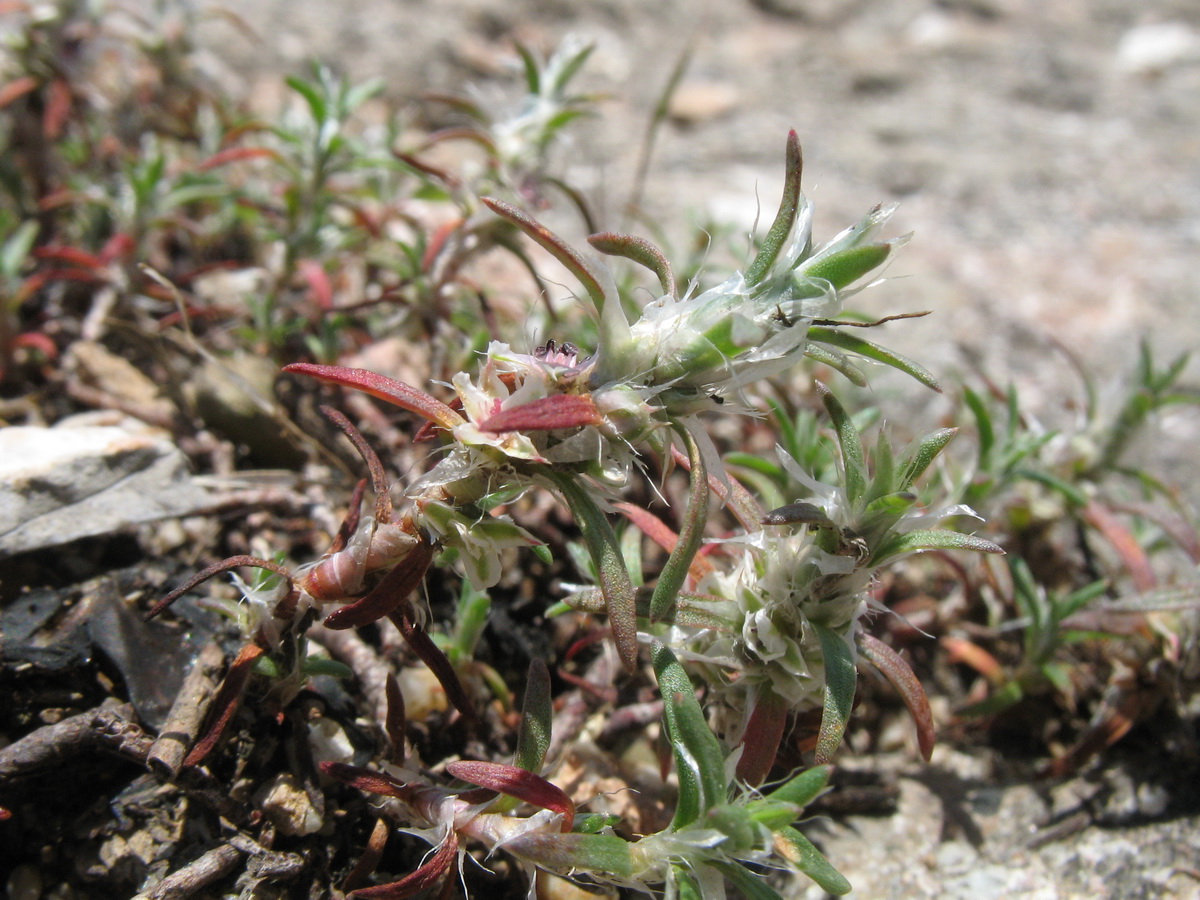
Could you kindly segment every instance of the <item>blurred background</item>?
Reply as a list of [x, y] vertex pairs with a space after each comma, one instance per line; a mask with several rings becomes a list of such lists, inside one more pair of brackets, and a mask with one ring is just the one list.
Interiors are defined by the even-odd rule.
[[[545, 53], [570, 33], [596, 45], [580, 84], [605, 95], [600, 116], [571, 131], [572, 142], [559, 150], [566, 180], [587, 190], [603, 227], [634, 227], [626, 218], [649, 123], [681, 60], [685, 63], [653, 149], [640, 209], [677, 238], [698, 224], [717, 223], [748, 231], [757, 216], [772, 216], [782, 181], [782, 149], [788, 128], [797, 128], [805, 151], [805, 190], [816, 206], [815, 237], [824, 240], [878, 201], [901, 201], [892, 228], [915, 236], [889, 267], [890, 284], [855, 300], [866, 314], [928, 308], [933, 316], [888, 326], [877, 338], [918, 358], [941, 376], [977, 370], [1001, 385], [1016, 383], [1027, 406], [1051, 418], [1069, 412], [1082, 390], [1067, 355], [1073, 354], [1104, 383], [1133, 367], [1139, 338], [1148, 337], [1164, 361], [1198, 343], [1196, 266], [1200, 226], [1200, 5], [1191, 0], [664, 0], [440, 0], [436, 3], [392, 0], [260, 0], [238, 5], [235, 15], [208, 6], [200, 31], [204, 63], [222, 84], [268, 108], [284, 101], [280, 72], [302, 72], [311, 58], [326, 60], [353, 79], [384, 78], [391, 101], [412, 102], [414, 122], [429, 114], [421, 95], [476, 84], [479, 95], [520, 78], [514, 39]], [[1163, 422], [1171, 446], [1191, 446], [1200, 435], [1196, 412], [1188, 409]], [[912, 402], [936, 417], [940, 406], [921, 393]]]

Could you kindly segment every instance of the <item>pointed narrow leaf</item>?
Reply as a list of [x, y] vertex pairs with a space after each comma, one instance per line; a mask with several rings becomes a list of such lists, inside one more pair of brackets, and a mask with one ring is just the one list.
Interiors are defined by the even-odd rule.
[[705, 900], [705, 893], [698, 882], [689, 870], [680, 864], [673, 864], [670, 869], [675, 886], [678, 900]]
[[800, 807], [805, 807], [814, 800], [824, 790], [833, 769], [828, 765], [820, 765], [806, 770], [765, 795], [766, 801], [790, 803]]
[[553, 256], [572, 273], [585, 289], [598, 312], [603, 311], [606, 301], [606, 295], [597, 277], [585, 260], [559, 237], [520, 209], [496, 198], [484, 197], [480, 200], [496, 214], [515, 225]]
[[883, 263], [891, 252], [892, 245], [889, 241], [880, 243], [863, 244], [828, 253], [815, 260], [809, 265], [802, 266], [796, 275], [803, 281], [819, 281], [828, 282], [835, 290], [839, 290], [851, 284]]
[[686, 428], [678, 427], [687, 448], [690, 467], [690, 490], [682, 530], [677, 541], [661, 571], [651, 599], [650, 618], [653, 622], [665, 617], [676, 604], [677, 597], [685, 582], [694, 559], [703, 541], [704, 529], [707, 519], [709, 496], [706, 466], [700, 449], [693, 435]]
[[750, 287], [756, 286], [766, 278], [779, 255], [794, 225], [800, 201], [803, 164], [802, 152], [796, 130], [791, 130], [788, 135], [785, 152], [785, 186], [778, 211], [757, 255], [745, 273], [746, 284]]
[[450, 407], [424, 392], [396, 380], [362, 369], [302, 363], [297, 363], [283, 367], [284, 372], [311, 376], [326, 383], [353, 388], [399, 406], [449, 429], [465, 423], [465, 419]]
[[899, 466], [899, 474], [894, 486], [895, 490], [902, 491], [908, 490], [921, 476], [957, 433], [957, 428], [941, 429], [923, 437], [905, 455]]
[[659, 248], [644, 238], [608, 232], [590, 235], [586, 240], [598, 251], [607, 255], [623, 257], [638, 263], [649, 269], [657, 275], [663, 293], [668, 296], [677, 297], [677, 288], [670, 264]]
[[819, 382], [815, 384], [825, 407], [833, 422], [841, 449], [846, 483], [846, 493], [852, 505], [864, 495], [867, 484], [867, 470], [860, 436], [852, 420], [840, 403], [828, 388]]
[[522, 715], [514, 761], [514, 765], [532, 772], [541, 771], [551, 740], [551, 729], [552, 711], [549, 673], [544, 661], [536, 659], [530, 663], [522, 706]]
[[634, 871], [631, 844], [616, 835], [596, 834], [552, 834], [529, 832], [504, 843], [504, 850], [551, 871], [565, 874], [577, 870], [603, 872], [619, 878], [630, 878]]
[[908, 554], [931, 550], [962, 550], [998, 554], [1003, 554], [1004, 550], [992, 542], [974, 535], [946, 530], [935, 529], [933, 530], [919, 530], [895, 535], [872, 555], [872, 563], [880, 563]]
[[615, 643], [624, 668], [631, 673], [637, 668], [637, 626], [636, 591], [625, 565], [618, 540], [607, 519], [590, 496], [580, 485], [574, 475], [550, 471], [549, 476], [562, 493], [567, 504], [578, 523], [599, 578]]
[[264, 653], [264, 649], [256, 644], [247, 644], [241, 650], [229, 668], [211, 704], [200, 737], [182, 762], [184, 767], [197, 765], [209, 755], [221, 738], [239, 707], [241, 698], [255, 663]]
[[147, 620], [154, 618], [167, 608], [177, 599], [193, 590], [198, 586], [216, 575], [235, 568], [246, 567], [261, 568], [272, 572], [291, 582], [291, 574], [279, 564], [261, 558], [245, 555], [232, 557], [209, 566], [194, 575], [181, 585], [158, 601], [143, 617]]
[[404, 900], [435, 887], [449, 876], [458, 857], [458, 842], [457, 833], [451, 830], [443, 842], [431, 856], [416, 870], [399, 881], [355, 890], [352, 895], [359, 900]]
[[694, 687], [683, 668], [670, 650], [656, 641], [652, 650], [652, 660], [664, 704], [664, 726], [675, 757], [680, 787], [680, 797], [671, 826], [676, 829], [687, 826], [713, 805], [726, 802], [727, 789], [724, 772], [724, 757], [719, 742], [709, 727], [694, 692]]
[[812, 326], [808, 332], [810, 340], [834, 346], [866, 358], [871, 359], [897, 369], [912, 377], [921, 383], [940, 393], [942, 389], [934, 375], [915, 362], [884, 347], [840, 329], [821, 326]]
[[724, 861], [715, 861], [708, 864], [721, 872], [747, 900], [782, 900], [781, 896], [764, 881], [760, 873], [752, 872], [740, 863]]
[[448, 700], [467, 720], [476, 720], [476, 715], [469, 697], [449, 659], [417, 622], [413, 607], [404, 599], [398, 608], [388, 614], [388, 618], [396, 625], [402, 636], [414, 652], [434, 675], [445, 691]]
[[540, 776], [517, 766], [481, 761], [458, 761], [447, 764], [446, 769], [453, 776], [474, 785], [496, 791], [563, 815], [562, 832], [570, 832], [574, 824], [575, 808], [573, 801], [559, 788]]
[[851, 891], [851, 885], [801, 832], [792, 827], [786, 827], [775, 835], [775, 848], [780, 855], [815, 882], [828, 893], [837, 896], [845, 895]]
[[823, 625], [812, 623], [821, 645], [826, 679], [822, 717], [814, 757], [818, 765], [829, 762], [840, 743], [848, 723], [855, 695], [857, 674], [851, 649], [840, 635]]
[[840, 373], [853, 384], [859, 387], [867, 387], [869, 382], [865, 373], [844, 354], [811, 340], [807, 345], [805, 351], [805, 356]]
[[327, 776], [364, 792], [399, 798], [405, 797], [408, 793], [407, 786], [385, 773], [347, 764], [332, 762], [321, 762], [320, 766], [321, 772]]
[[928, 697], [910, 666], [889, 646], [873, 636], [864, 632], [858, 636], [859, 649], [864, 658], [883, 674], [901, 696], [916, 726], [919, 751], [926, 762], [930, 761], [936, 738], [936, 734]]

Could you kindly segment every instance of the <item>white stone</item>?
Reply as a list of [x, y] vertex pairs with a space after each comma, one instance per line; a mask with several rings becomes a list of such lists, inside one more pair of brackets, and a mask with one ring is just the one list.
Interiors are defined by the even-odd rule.
[[75, 416], [52, 427], [14, 426], [0, 430], [0, 556], [63, 544], [76, 539], [110, 533], [132, 525], [191, 514], [212, 502], [209, 493], [191, 479], [183, 453], [172, 444], [165, 433], [133, 419], [108, 413]]

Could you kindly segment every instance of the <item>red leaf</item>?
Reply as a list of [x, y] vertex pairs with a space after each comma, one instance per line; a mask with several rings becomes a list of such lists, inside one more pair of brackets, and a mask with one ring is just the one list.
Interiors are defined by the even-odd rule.
[[286, 569], [274, 562], [246, 555], [232, 557], [212, 565], [191, 577], [182, 585], [158, 601], [145, 616], [146, 620], [152, 619], [172, 604], [175, 600], [216, 575], [234, 568], [245, 567], [261, 568], [276, 573], [291, 582], [291, 575]]
[[445, 840], [429, 858], [418, 869], [399, 881], [356, 890], [351, 893], [350, 897], [365, 900], [403, 900], [435, 886], [444, 879], [452, 869], [458, 855], [458, 845], [457, 834], [451, 831]]
[[48, 94], [43, 115], [43, 132], [46, 138], [52, 141], [60, 137], [64, 126], [71, 110], [72, 102], [72, 94], [70, 85], [65, 78], [59, 77], [51, 81], [48, 86]]
[[469, 697], [466, 692], [447, 656], [415, 621], [411, 605], [404, 601], [397, 610], [392, 611], [389, 616], [411, 648], [433, 673], [445, 691], [449, 700], [460, 713], [469, 720], [474, 720], [476, 716]]
[[376, 586], [359, 600], [335, 610], [323, 621], [326, 627], [336, 630], [362, 627], [389, 615], [419, 587], [433, 559], [434, 551], [432, 544], [422, 541], [414, 545], [406, 557], [388, 572]]
[[218, 152], [196, 166], [196, 170], [203, 172], [234, 162], [262, 158], [280, 159], [279, 154], [275, 151], [267, 148], [257, 147], [233, 147]]
[[573, 801], [559, 788], [540, 776], [515, 766], [504, 764], [480, 761], [460, 761], [447, 764], [446, 770], [455, 777], [472, 784], [502, 793], [563, 815], [562, 832], [570, 832], [574, 822], [575, 809]]
[[37, 80], [30, 76], [22, 76], [0, 87], [0, 110], [20, 97], [34, 90], [39, 86]]
[[320, 764], [321, 771], [327, 776], [364, 792], [406, 799], [410, 792], [405, 784], [398, 781], [385, 773], [345, 764], [333, 762], [324, 762]]
[[917, 731], [918, 747], [925, 762], [930, 760], [936, 739], [936, 734], [928, 697], [909, 665], [889, 646], [873, 636], [862, 632], [858, 638], [858, 645], [862, 654], [875, 668], [879, 670], [898, 692], [912, 717]]
[[82, 269], [99, 269], [104, 267], [103, 261], [97, 256], [75, 247], [62, 245], [53, 245], [33, 249], [33, 255], [39, 259], [48, 259], [67, 263]]
[[603, 424], [603, 419], [590, 395], [573, 395], [561, 394], [546, 397], [518, 406], [502, 410], [479, 424], [482, 430], [496, 433], [510, 431], [545, 431]]
[[327, 383], [353, 388], [401, 407], [447, 428], [453, 428], [464, 423], [464, 418], [444, 403], [424, 392], [396, 380], [363, 369], [302, 363], [285, 366], [283, 371], [291, 373], [311, 376]]
[[183, 767], [195, 766], [208, 756], [222, 736], [240, 705], [240, 700], [251, 672], [251, 668], [255, 660], [264, 653], [264, 649], [256, 644], [245, 645], [228, 670], [212, 703], [202, 735], [183, 761]]
[[765, 684], [755, 699], [755, 704], [746, 728], [742, 744], [743, 752], [738, 762], [736, 775], [739, 780], [753, 786], [761, 784], [769, 775], [777, 755], [789, 711], [786, 701]]
[[310, 291], [319, 308], [324, 311], [332, 310], [333, 306], [333, 286], [328, 274], [320, 263], [309, 259], [302, 259], [297, 262], [297, 269], [308, 285]]
[[1144, 592], [1153, 589], [1157, 584], [1157, 579], [1146, 553], [1130, 530], [1120, 522], [1109, 508], [1093, 500], [1088, 502], [1083, 511], [1084, 520], [1099, 532], [1112, 546], [1129, 572], [1137, 589]]

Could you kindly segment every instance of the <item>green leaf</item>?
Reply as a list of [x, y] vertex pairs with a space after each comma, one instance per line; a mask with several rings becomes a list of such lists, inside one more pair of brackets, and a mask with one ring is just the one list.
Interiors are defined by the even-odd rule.
[[855, 694], [857, 673], [852, 650], [841, 636], [828, 627], [815, 623], [811, 623], [820, 641], [825, 670], [826, 682], [824, 693], [824, 706], [814, 756], [815, 761], [820, 765], [829, 762], [839, 745], [848, 723]]
[[688, 869], [679, 864], [672, 864], [671, 873], [675, 886], [677, 900], [706, 900], [703, 890], [699, 883]]
[[565, 874], [577, 869], [603, 872], [621, 879], [633, 876], [633, 860], [630, 843], [615, 835], [576, 833], [552, 834], [533, 832], [506, 841], [503, 847], [506, 851], [552, 871]]
[[686, 445], [690, 467], [690, 486], [687, 509], [684, 516], [683, 527], [654, 588], [650, 608], [650, 618], [652, 622], [662, 619], [675, 607], [678, 595], [687, 578], [690, 567], [703, 541], [709, 502], [709, 490], [706, 466], [700, 449], [693, 435], [687, 428], [675, 423], [677, 431]]
[[606, 828], [613, 827], [621, 822], [621, 816], [613, 814], [591, 813], [576, 819], [573, 830], [577, 833], [588, 834], [599, 833]]
[[945, 428], [924, 436], [907, 452], [898, 467], [899, 474], [894, 486], [895, 490], [902, 491], [908, 490], [922, 475], [933, 461], [957, 434], [957, 428]]
[[979, 468], [986, 471], [989, 467], [992, 450], [995, 445], [995, 432], [991, 414], [981, 396], [967, 386], [963, 388], [963, 398], [966, 405], [974, 416], [979, 446], [978, 452]]
[[314, 85], [294, 76], [285, 77], [285, 83], [302, 97], [308, 105], [310, 113], [315, 121], [319, 123], [325, 121], [328, 113], [328, 108], [324, 98]]
[[525, 45], [517, 41], [515, 48], [521, 58], [526, 84], [526, 89], [529, 94], [536, 95], [540, 93], [540, 68], [537, 60]]
[[809, 769], [792, 778], [779, 787], [765, 795], [765, 800], [782, 802], [804, 807], [813, 801], [824, 789], [832, 772], [832, 767], [828, 765], [820, 765]]
[[22, 223], [9, 237], [0, 250], [0, 275], [14, 279], [20, 272], [21, 267], [28, 256], [37, 237], [40, 226], [36, 220], [31, 219]]
[[894, 536], [882, 546], [876, 549], [871, 558], [872, 563], [877, 564], [907, 554], [931, 550], [962, 550], [987, 553], [1004, 554], [1003, 549], [992, 542], [974, 535], [947, 530], [934, 529], [932, 530], [917, 530]]
[[708, 864], [721, 872], [747, 900], [782, 900], [781, 896], [767, 884], [760, 873], [752, 872], [739, 863], [724, 861], [713, 861]]
[[849, 359], [846, 355], [815, 342], [810, 341], [805, 347], [805, 356], [820, 364], [828, 366], [841, 374], [858, 387], [867, 387], [869, 382], [864, 372]]
[[856, 504], [864, 494], [867, 484], [867, 470], [860, 436], [850, 417], [840, 403], [825, 385], [817, 381], [816, 386], [825, 407], [832, 420], [842, 452], [846, 493], [851, 505]]
[[636, 591], [624, 562], [619, 543], [608, 520], [573, 474], [551, 471], [549, 477], [559, 489], [576, 519], [594, 565], [605, 599], [607, 612], [619, 655], [627, 672], [635, 672], [637, 665], [637, 630]]
[[552, 708], [549, 672], [543, 660], [535, 659], [530, 664], [525, 693], [522, 703], [522, 714], [514, 763], [518, 767], [536, 773], [541, 770], [551, 741]]
[[809, 330], [810, 340], [831, 345], [881, 363], [901, 371], [934, 390], [941, 393], [941, 388], [936, 378], [927, 370], [915, 362], [882, 346], [861, 338], [845, 330], [824, 326], [812, 326]]
[[675, 831], [690, 824], [715, 804], [726, 802], [727, 788], [724, 772], [724, 756], [719, 742], [709, 727], [694, 693], [694, 688], [684, 669], [669, 649], [661, 643], [653, 642], [652, 661], [664, 703], [664, 727], [674, 754], [680, 786], [679, 797], [671, 828]]
[[828, 893], [839, 896], [849, 893], [851, 889], [850, 883], [833, 866], [825, 857], [803, 834], [793, 827], [787, 827], [776, 834], [776, 849], [778, 853], [815, 882]]
[[767, 277], [794, 226], [801, 198], [801, 180], [803, 165], [802, 154], [797, 133], [793, 130], [788, 135], [785, 153], [785, 187], [777, 214], [755, 258], [745, 273], [745, 283], [752, 289]]
[[[325, 657], [316, 657], [310, 656], [305, 659], [301, 666], [301, 674], [305, 676], [314, 676], [323, 675], [345, 680], [354, 677], [353, 670], [341, 662]], [[260, 660], [267, 657], [259, 657]]]
[[627, 258], [649, 269], [657, 275], [663, 294], [673, 297], [677, 297], [676, 285], [670, 264], [660, 249], [648, 240], [634, 236], [605, 232], [589, 236], [587, 240], [596, 250], [607, 255]]
[[802, 282], [828, 282], [836, 290], [841, 290], [880, 265], [886, 260], [892, 249], [892, 243], [877, 243], [854, 246], [823, 255], [809, 263], [802, 265], [797, 272], [797, 277]]

